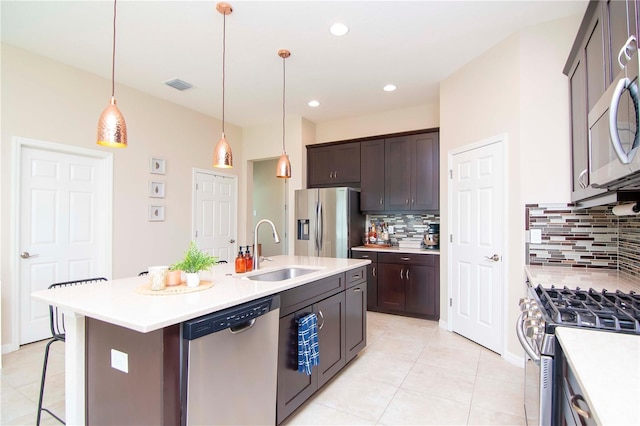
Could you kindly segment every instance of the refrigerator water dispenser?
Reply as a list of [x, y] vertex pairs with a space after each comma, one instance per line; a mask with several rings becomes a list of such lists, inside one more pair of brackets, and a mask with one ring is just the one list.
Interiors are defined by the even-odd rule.
[[309, 240], [309, 219], [298, 219], [297, 223], [298, 223], [297, 229], [298, 229], [297, 235], [297, 239], [300, 240]]

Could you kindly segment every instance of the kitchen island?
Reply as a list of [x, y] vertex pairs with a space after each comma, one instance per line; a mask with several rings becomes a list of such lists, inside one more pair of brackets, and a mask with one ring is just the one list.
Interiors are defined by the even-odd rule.
[[[285, 291], [332, 276], [366, 266], [370, 262], [366, 260], [302, 257], [298, 256], [275, 256], [272, 262], [264, 262], [261, 270], [243, 274], [234, 274], [232, 265], [216, 265], [210, 272], [202, 272], [202, 279], [215, 283], [210, 289], [190, 293], [173, 295], [150, 295], [140, 294], [135, 291], [147, 282], [148, 277], [135, 277], [115, 280], [105, 283], [40, 291], [32, 294], [34, 299], [59, 307], [65, 313], [66, 335], [65, 364], [66, 408], [67, 424], [84, 424], [86, 416], [85, 410], [86, 318], [122, 328], [123, 332], [140, 333], [133, 335], [143, 338], [174, 329], [187, 320]], [[297, 267], [315, 270], [308, 274], [280, 281], [268, 282], [249, 280], [249, 276], [280, 269], [287, 267]]]

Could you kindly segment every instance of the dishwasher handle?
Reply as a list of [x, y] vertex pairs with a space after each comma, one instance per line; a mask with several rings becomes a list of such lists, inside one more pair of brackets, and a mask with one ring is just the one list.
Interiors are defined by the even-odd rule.
[[244, 322], [233, 326], [229, 327], [229, 331], [233, 334], [239, 334], [246, 331], [250, 329], [255, 325], [256, 319], [254, 318], [249, 321]]

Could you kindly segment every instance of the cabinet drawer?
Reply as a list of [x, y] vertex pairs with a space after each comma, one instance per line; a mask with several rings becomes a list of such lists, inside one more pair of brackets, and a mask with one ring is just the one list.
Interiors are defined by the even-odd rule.
[[346, 272], [346, 287], [349, 288], [354, 285], [363, 281], [366, 280], [366, 267], [361, 267], [356, 269], [350, 270]]
[[400, 253], [378, 253], [378, 263], [392, 263], [401, 264], [412, 265], [435, 266], [438, 260], [437, 255], [424, 254]]
[[359, 259], [367, 259], [371, 260], [372, 264], [378, 261], [378, 252], [370, 251], [360, 251], [352, 250], [352, 258]]
[[285, 291], [280, 294], [281, 301], [280, 318], [288, 314], [339, 292], [345, 290], [345, 273], [338, 274], [296, 287]]

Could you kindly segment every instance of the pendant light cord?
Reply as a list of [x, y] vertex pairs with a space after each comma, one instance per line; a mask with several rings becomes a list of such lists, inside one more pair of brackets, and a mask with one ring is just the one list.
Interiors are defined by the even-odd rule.
[[226, 13], [223, 13], [223, 38], [222, 61], [222, 118], [222, 132], [224, 135], [225, 129], [225, 67], [226, 45]]
[[285, 63], [286, 59], [287, 58], [283, 57], [283, 154], [285, 151], [285, 102], [286, 96], [285, 98], [286, 78], [286, 70]]
[[112, 90], [111, 94], [113, 99], [115, 92], [115, 61], [116, 39], [116, 10], [117, 0], [114, 0], [113, 26], [113, 35], [112, 58], [112, 76], [111, 80], [112, 84]]

